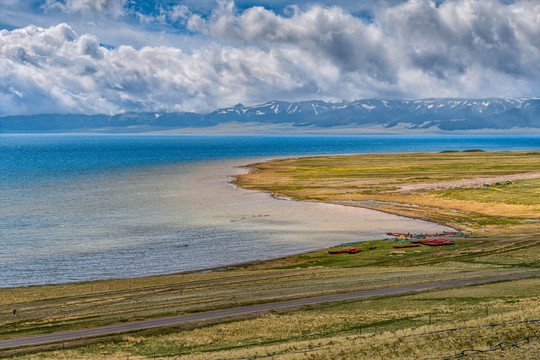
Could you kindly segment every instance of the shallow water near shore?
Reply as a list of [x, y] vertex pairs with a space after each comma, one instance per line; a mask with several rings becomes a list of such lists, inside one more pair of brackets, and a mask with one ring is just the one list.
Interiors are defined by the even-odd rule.
[[[418, 146], [404, 147], [408, 139], [397, 137], [298, 137], [170, 136], [21, 136], [0, 136], [0, 147], [3, 159], [0, 177], [0, 242], [0, 287], [6, 287], [100, 279], [142, 276], [194, 270], [278, 257], [348, 242], [382, 238], [386, 231], [407, 232], [431, 232], [443, 230], [441, 226], [367, 210], [337, 205], [278, 200], [267, 194], [239, 189], [228, 183], [228, 176], [243, 171], [235, 166], [256, 161], [259, 157], [331, 153], [421, 151]], [[481, 147], [491, 150], [499, 148], [540, 149], [539, 137], [514, 137], [501, 145], [501, 139], [490, 138], [445, 140], [444, 145], [434, 136], [423, 149], [434, 151]], [[374, 148], [373, 143], [387, 141], [397, 145]]]

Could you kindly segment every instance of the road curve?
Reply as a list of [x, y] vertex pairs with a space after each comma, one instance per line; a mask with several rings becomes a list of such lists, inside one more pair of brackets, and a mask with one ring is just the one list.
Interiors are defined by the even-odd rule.
[[39, 345], [50, 343], [71, 341], [77, 339], [108, 335], [119, 333], [152, 328], [169, 326], [198, 321], [209, 320], [273, 310], [304, 306], [330, 302], [353, 300], [379, 296], [396, 295], [413, 292], [451, 287], [482, 284], [492, 282], [540, 276], [540, 272], [530, 272], [517, 274], [447, 281], [423, 284], [379, 289], [337, 294], [264, 304], [248, 306], [184, 315], [133, 322], [87, 329], [74, 330], [41, 335], [15, 338], [0, 341], [0, 349]]

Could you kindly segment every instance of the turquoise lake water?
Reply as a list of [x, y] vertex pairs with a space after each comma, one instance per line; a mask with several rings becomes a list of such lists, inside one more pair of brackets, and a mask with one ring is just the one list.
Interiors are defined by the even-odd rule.
[[[343, 135], [263, 135], [0, 135], [0, 287], [4, 287], [160, 274], [222, 266], [257, 259], [266, 259], [318, 248], [350, 239], [350, 234], [336, 235], [335, 230], [329, 231], [326, 239], [302, 229], [302, 233], [294, 234], [293, 226], [281, 231], [284, 220], [273, 216], [263, 200], [255, 206], [247, 207], [241, 202], [245, 193], [226, 185], [231, 166], [245, 164], [261, 158], [323, 154], [435, 151], [476, 149], [491, 150], [540, 150], [540, 136], [466, 136], [424, 135], [420, 136], [382, 135], [347, 136]], [[379, 228], [368, 236], [377, 236]]]

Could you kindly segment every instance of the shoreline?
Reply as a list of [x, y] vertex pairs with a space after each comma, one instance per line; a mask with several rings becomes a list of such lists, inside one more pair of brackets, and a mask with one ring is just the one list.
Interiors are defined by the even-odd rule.
[[[267, 194], [277, 200], [293, 201], [309, 203], [309, 202], [316, 203], [323, 203], [331, 205], [336, 205], [354, 208], [364, 209], [396, 216], [426, 223], [439, 225], [455, 231], [460, 231], [463, 229], [455, 228], [446, 223], [432, 220], [427, 218], [408, 216], [402, 215], [394, 212], [365, 205], [359, 205], [328, 201], [319, 201], [315, 200], [311, 201], [294, 199], [289, 197], [283, 196], [273, 192], [265, 190], [252, 190], [243, 188], [231, 182], [236, 180], [238, 175], [230, 175], [232, 181], [228, 182], [236, 188], [249, 191], [258, 191]], [[287, 156], [268, 159], [254, 162], [249, 164], [236, 166], [238, 168], [244, 169], [245, 171], [243, 175], [253, 173], [255, 165], [276, 160], [295, 160], [301, 158], [337, 156], [335, 154], [314, 155], [298, 156]], [[352, 153], [348, 154], [339, 154], [339, 156], [348, 156], [361, 155], [359, 154]], [[391, 153], [394, 154], [406, 154], [404, 153]], [[410, 206], [412, 204], [405, 204]]]
[[[0, 291], [10, 289], [20, 289], [34, 287], [65, 286], [74, 286], [102, 282], [112, 282], [126, 280], [145, 279], [180, 276], [183, 275], [200, 274], [229, 271], [242, 267], [256, 266], [268, 262], [272, 262], [286, 259], [290, 257], [318, 252], [322, 251], [343, 245], [343, 243], [330, 247], [296, 253], [274, 258], [258, 260], [253, 260], [244, 262], [234, 263], [228, 265], [192, 270], [181, 271], [172, 273], [157, 274], [140, 276], [99, 279], [59, 283], [41, 284], [26, 285], [9, 287], [0, 287]], [[492, 237], [475, 237], [473, 238], [467, 238], [466, 241], [485, 241], [494, 240]], [[381, 238], [383, 239], [358, 241], [358, 244], [371, 241], [395, 241], [390, 238]], [[504, 241], [504, 239], [496, 239], [499, 241]], [[458, 241], [463, 238], [457, 237]]]

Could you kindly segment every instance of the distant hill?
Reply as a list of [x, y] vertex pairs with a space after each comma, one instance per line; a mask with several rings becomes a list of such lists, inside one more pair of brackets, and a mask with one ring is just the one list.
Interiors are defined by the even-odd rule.
[[175, 113], [128, 113], [113, 115], [53, 114], [5, 116], [0, 117], [0, 133], [41, 132], [130, 132], [190, 130], [203, 132], [219, 129], [229, 132], [245, 132], [250, 130], [259, 132], [276, 130], [296, 132], [323, 132], [345, 130], [360, 132], [371, 129], [381, 132], [460, 132], [476, 130], [511, 130], [527, 129], [540, 130], [540, 98], [516, 99], [488, 98], [490, 99], [431, 99], [409, 100], [381, 100], [371, 99], [332, 103], [318, 100], [297, 102], [275, 101], [253, 106], [238, 105], [203, 114], [181, 112]]

